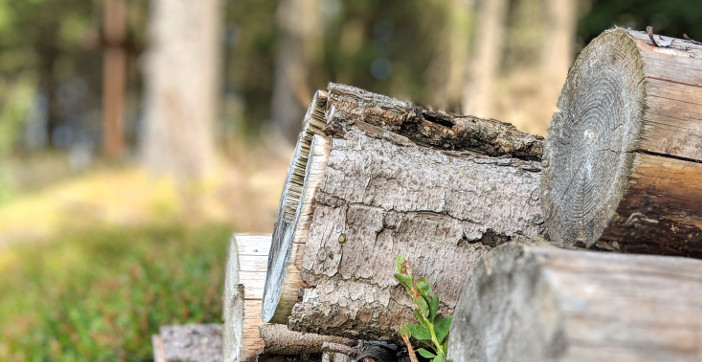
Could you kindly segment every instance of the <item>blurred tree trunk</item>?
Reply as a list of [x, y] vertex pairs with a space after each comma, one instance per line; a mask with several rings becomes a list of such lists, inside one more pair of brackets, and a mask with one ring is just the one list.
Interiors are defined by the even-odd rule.
[[545, 11], [547, 25], [545, 42], [542, 48], [541, 67], [542, 78], [545, 85], [543, 89], [545, 101], [552, 106], [551, 113], [556, 110], [556, 104], [569, 69], [573, 61], [574, 53], [574, 43], [577, 27], [576, 15], [577, 1], [571, 0], [546, 0]]
[[125, 48], [127, 0], [106, 0], [104, 4], [104, 32], [106, 43], [103, 59], [103, 150], [108, 157], [118, 158], [122, 156], [124, 148], [124, 130], [123, 123], [126, 77], [126, 52]]
[[427, 82], [431, 90], [431, 104], [440, 109], [460, 111], [467, 73], [467, 61], [469, 54], [470, 38], [473, 20], [473, 9], [467, 0], [443, 0], [434, 2], [441, 7], [444, 18], [437, 45], [436, 56], [432, 63], [428, 73]]
[[495, 89], [502, 57], [503, 41], [508, 4], [507, 0], [482, 0], [478, 3], [477, 11], [473, 53], [470, 60], [468, 80], [466, 84], [467, 88], [463, 95], [463, 113], [484, 117], [495, 117], [495, 99], [496, 93]]
[[305, 110], [312, 99], [311, 72], [321, 59], [323, 26], [320, 0], [280, 0], [276, 15], [279, 32], [277, 55], [275, 61], [274, 84], [271, 108], [274, 125], [284, 138], [294, 144], [301, 129]]
[[145, 121], [141, 143], [144, 165], [150, 171], [174, 175], [179, 181], [188, 183], [200, 180], [212, 171], [214, 166], [214, 127], [217, 116], [221, 49], [220, 39], [223, 20], [222, 0], [185, 1], [175, 0], [152, 0], [149, 27], [150, 42], [145, 65]]

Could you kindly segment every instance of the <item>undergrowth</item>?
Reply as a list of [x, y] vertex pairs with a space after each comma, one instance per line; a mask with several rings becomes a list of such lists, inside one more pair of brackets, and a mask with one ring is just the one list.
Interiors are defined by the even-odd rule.
[[85, 361], [108, 360], [145, 361], [152, 359], [151, 335], [157, 333], [159, 325], [169, 324], [221, 322], [221, 300], [226, 246], [231, 229], [223, 224], [209, 224], [193, 227], [174, 222], [158, 226], [127, 228], [94, 226], [60, 235], [54, 240], [20, 245], [0, 251], [0, 361]]

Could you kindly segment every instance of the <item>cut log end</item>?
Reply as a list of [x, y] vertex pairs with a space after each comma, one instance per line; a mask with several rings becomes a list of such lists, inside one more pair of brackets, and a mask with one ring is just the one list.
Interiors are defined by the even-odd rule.
[[550, 238], [561, 245], [579, 244], [590, 247], [599, 239], [615, 212], [627, 188], [628, 176], [631, 172], [634, 152], [637, 148], [641, 132], [641, 122], [644, 100], [643, 67], [635, 42], [625, 29], [614, 29], [606, 32], [591, 43], [580, 55], [571, 69], [558, 102], [559, 113], [554, 114], [545, 147], [543, 160], [542, 203]]
[[262, 317], [264, 322], [279, 323], [285, 323], [290, 310], [297, 296], [299, 289], [288, 288], [284, 282], [286, 278], [292, 279], [295, 285], [299, 279], [296, 270], [291, 270], [290, 260], [294, 260], [296, 251], [293, 246], [294, 232], [297, 223], [300, 217], [298, 209], [302, 203], [305, 182], [308, 177], [307, 171], [313, 139], [314, 135], [321, 135], [326, 124], [325, 119], [326, 106], [328, 98], [326, 91], [317, 91], [304, 119], [303, 128], [293, 155], [282, 193], [273, 233], [269, 260], [262, 306]]

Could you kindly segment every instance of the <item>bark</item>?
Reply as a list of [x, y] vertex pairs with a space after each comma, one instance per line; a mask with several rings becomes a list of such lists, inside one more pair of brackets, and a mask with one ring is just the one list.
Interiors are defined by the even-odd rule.
[[[442, 312], [450, 314], [462, 288], [461, 275], [467, 273], [480, 256], [495, 245], [511, 239], [538, 235], [542, 223], [538, 201], [539, 162], [503, 156], [495, 157], [424, 146], [410, 140], [437, 135], [450, 142], [456, 142], [455, 133], [435, 131], [453, 130], [446, 123], [457, 124], [457, 116], [445, 115], [439, 128], [424, 129], [425, 135], [412, 134], [405, 125], [427, 122], [422, 109], [395, 100], [352, 88], [332, 85], [328, 93], [319, 91], [308, 114], [308, 125], [326, 123], [325, 128], [309, 127], [302, 135], [281, 202], [269, 262], [263, 313], [264, 319], [287, 324], [292, 330], [339, 335], [355, 338], [400, 341], [395, 329], [414, 318], [409, 298], [393, 278], [395, 255], [400, 252], [407, 256], [416, 274], [426, 277], [442, 298]], [[474, 144], [473, 149], [499, 149], [493, 145]], [[302, 186], [293, 194], [293, 180]], [[411, 138], [387, 130], [396, 128]], [[315, 134], [307, 147], [308, 137], [316, 132], [328, 135]], [[521, 137], [510, 146], [521, 144]]]
[[497, 248], [486, 255], [471, 273], [454, 314], [449, 343], [449, 357], [456, 361], [604, 361], [698, 361], [702, 356], [700, 341], [702, 327], [702, 262], [687, 258], [564, 250], [551, 247], [533, 247], [511, 243]]
[[502, 49], [508, 5], [508, 0], [480, 0], [477, 7], [476, 25], [474, 33], [476, 41], [469, 67], [469, 76], [463, 98], [463, 112], [484, 117], [495, 117], [495, 104], [494, 99], [496, 95], [495, 87], [502, 59]]
[[322, 358], [322, 347], [325, 342], [352, 346], [356, 345], [357, 341], [340, 337], [321, 336], [290, 331], [285, 326], [263, 323], [260, 314], [267, 260], [271, 241], [271, 236], [258, 236], [235, 234], [230, 242], [226, 267], [223, 318], [224, 322], [223, 335], [223, 349], [224, 361], [258, 361], [317, 360]]
[[145, 88], [145, 122], [141, 147], [145, 167], [152, 172], [174, 175], [181, 181], [198, 181], [212, 172], [214, 165], [214, 129], [218, 106], [217, 99], [221, 52], [222, 0], [190, 1], [156, 0], [151, 3], [149, 27], [151, 42], [146, 59]]
[[[554, 114], [544, 153], [544, 173], [541, 196], [548, 234], [556, 243], [567, 246], [583, 246], [628, 252], [670, 254], [702, 257], [702, 150], [700, 120], [702, 116], [702, 72], [698, 71], [696, 58], [702, 56], [702, 46], [676, 38], [670, 46], [655, 46], [646, 33], [621, 29], [613, 29], [605, 32], [584, 49], [571, 69], [559, 101], [560, 113]], [[664, 45], [673, 39], [654, 37]]]

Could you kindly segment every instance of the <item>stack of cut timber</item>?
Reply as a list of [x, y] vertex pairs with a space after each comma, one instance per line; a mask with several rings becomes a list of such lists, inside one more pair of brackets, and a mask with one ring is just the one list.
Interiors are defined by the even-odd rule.
[[548, 234], [558, 245], [594, 247], [610, 250], [702, 257], [702, 46], [692, 41], [649, 35], [644, 32], [616, 28], [605, 32], [590, 43], [581, 53], [570, 71], [559, 101], [560, 112], [554, 115], [544, 151], [544, 171], [541, 197]]
[[400, 252], [407, 256], [416, 274], [426, 277], [441, 297], [441, 312], [450, 314], [457, 301], [469, 270], [486, 251], [501, 243], [534, 237], [541, 232], [543, 223], [539, 207], [540, 159], [542, 140], [499, 122], [426, 110], [407, 103], [347, 86], [331, 84], [327, 91], [318, 91], [310, 108], [287, 176], [274, 231], [267, 272], [262, 314], [264, 321], [287, 324], [292, 330], [337, 335], [360, 339], [398, 341], [397, 327], [414, 318], [409, 298], [393, 278], [395, 255]]
[[[697, 42], [615, 28], [602, 34], [583, 50], [570, 71], [559, 102], [560, 112], [555, 114], [545, 147], [541, 198], [548, 235], [555, 245], [573, 248], [578, 246], [617, 251], [702, 257], [702, 75], [702, 46]], [[457, 361], [493, 361], [514, 360], [537, 361], [702, 361], [702, 261], [680, 257], [590, 252], [511, 244], [492, 249], [471, 272], [454, 315], [449, 344], [449, 357]]]

